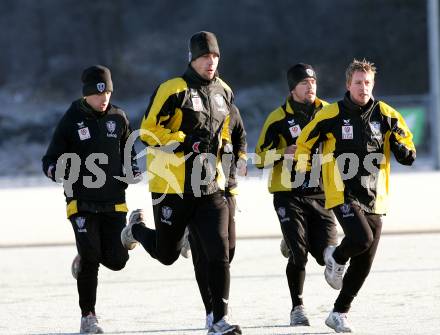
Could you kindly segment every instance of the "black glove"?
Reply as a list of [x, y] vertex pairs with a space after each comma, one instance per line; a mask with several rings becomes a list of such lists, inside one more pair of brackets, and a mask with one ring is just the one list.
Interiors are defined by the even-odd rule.
[[187, 134], [183, 143], [184, 150], [185, 152], [204, 153], [208, 153], [210, 148], [210, 144], [208, 139], [206, 137], [202, 137], [197, 134], [198, 133], [194, 134]]

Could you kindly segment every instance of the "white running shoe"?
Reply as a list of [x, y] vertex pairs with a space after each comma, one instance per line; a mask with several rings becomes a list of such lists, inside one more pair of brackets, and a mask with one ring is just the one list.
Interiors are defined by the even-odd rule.
[[240, 335], [243, 333], [238, 325], [230, 325], [227, 320], [227, 317], [224, 317], [212, 325], [209, 330], [207, 334], [210, 335]]
[[142, 209], [137, 209], [133, 211], [130, 215], [128, 224], [125, 226], [121, 232], [121, 241], [123, 245], [126, 249], [131, 250], [135, 248], [138, 243], [138, 241], [133, 237], [132, 230], [133, 225], [138, 224], [144, 224], [144, 214]]
[[297, 305], [299, 306], [295, 306], [292, 310], [290, 314], [290, 325], [293, 326], [310, 326], [310, 323], [305, 312], [304, 306], [302, 305]]
[[213, 312], [210, 312], [210, 313], [206, 315], [206, 318], [205, 329], [210, 329], [212, 327], [213, 323]]
[[284, 238], [282, 238], [280, 244], [280, 249], [281, 253], [285, 258], [289, 258], [290, 256], [290, 251], [288, 247], [286, 242], [285, 242]]
[[181, 249], [180, 253], [182, 257], [187, 258], [189, 258], [191, 255], [191, 249], [189, 241], [189, 230], [186, 226], [184, 234], [182, 238], [181, 245]]
[[349, 325], [347, 318], [347, 313], [343, 313], [335, 312], [331, 311], [329, 315], [325, 321], [325, 324], [329, 327], [333, 329], [338, 333], [349, 333], [354, 332], [353, 328]]
[[343, 277], [345, 269], [345, 265], [337, 264], [333, 257], [333, 253], [337, 246], [328, 246], [324, 251], [324, 261], [326, 265], [324, 273], [325, 274], [325, 278], [328, 284], [333, 288], [337, 290], [341, 290], [342, 286]]
[[103, 329], [99, 326], [97, 318], [94, 314], [90, 313], [88, 316], [84, 317], [81, 318], [80, 333], [83, 334], [100, 334], [104, 333]]
[[78, 275], [81, 270], [81, 258], [79, 254], [77, 254], [73, 260], [72, 264], [71, 265], [71, 273], [74, 279], [77, 279], [78, 277]]

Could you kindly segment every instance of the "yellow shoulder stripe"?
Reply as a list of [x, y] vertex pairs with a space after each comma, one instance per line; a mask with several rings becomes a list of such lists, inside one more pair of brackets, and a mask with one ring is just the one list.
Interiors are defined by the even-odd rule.
[[296, 142], [297, 148], [295, 154], [295, 159], [297, 162], [296, 169], [299, 171], [306, 171], [310, 162], [311, 149], [318, 139], [320, 135], [320, 122], [333, 118], [339, 114], [339, 108], [337, 103], [333, 103], [322, 108], [315, 116], [313, 120], [304, 127], [301, 133]]
[[229, 85], [224, 82], [221, 78], [217, 77], [217, 78], [221, 84], [225, 89], [226, 90], [232, 93], [232, 90]]

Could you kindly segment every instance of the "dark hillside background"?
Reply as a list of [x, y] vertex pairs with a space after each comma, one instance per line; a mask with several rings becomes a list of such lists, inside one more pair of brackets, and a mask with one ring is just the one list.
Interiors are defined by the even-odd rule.
[[[262, 1], [254, 0], [230, 1], [196, 0], [192, 1], [138, 0], [59, 0], [1, 0], [0, 8], [0, 103], [3, 107], [0, 113], [0, 151], [3, 159], [10, 160], [10, 147], [25, 143], [27, 147], [35, 145], [24, 164], [32, 165], [42, 154], [56, 122], [69, 103], [81, 95], [80, 75], [84, 67], [99, 63], [111, 67], [115, 89], [113, 99], [126, 109], [136, 128], [152, 91], [160, 82], [182, 73], [187, 65], [187, 40], [195, 31], [206, 30], [215, 32], [219, 41], [221, 53], [220, 75], [235, 91], [238, 105], [247, 124], [250, 144], [255, 144], [257, 134], [266, 114], [281, 104], [287, 93], [285, 73], [289, 66], [301, 61], [314, 65], [319, 77], [318, 95], [327, 99], [337, 98], [344, 93], [344, 72], [347, 65], [353, 58], [366, 58], [376, 63], [378, 70], [376, 89], [376, 96], [425, 95], [428, 91], [426, 2], [418, 0], [344, 0], [326, 1], [318, 0], [296, 1], [280, 0]], [[2, 163], [0, 173], [5, 175], [7, 166]]]

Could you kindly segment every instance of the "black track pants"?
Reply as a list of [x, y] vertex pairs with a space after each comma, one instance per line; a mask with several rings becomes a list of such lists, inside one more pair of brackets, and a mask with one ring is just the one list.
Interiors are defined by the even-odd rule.
[[128, 252], [123, 246], [120, 239], [120, 234], [126, 223], [126, 213], [115, 212], [111, 213], [100, 213], [98, 214], [92, 213], [81, 212], [69, 217], [75, 234], [76, 243], [78, 252], [81, 257], [81, 269], [78, 274], [77, 283], [77, 287], [79, 295], [79, 303], [81, 310], [83, 316], [95, 311], [96, 297], [98, 278], [98, 270], [100, 263], [112, 270], [117, 271], [123, 269], [128, 259]]
[[[194, 267], [195, 275], [206, 313], [209, 314], [212, 310], [212, 299], [208, 284], [208, 263], [202, 249], [202, 244], [197, 234], [190, 228], [189, 240], [191, 248], [192, 259]], [[228, 204], [229, 214], [228, 236], [229, 244], [229, 263], [231, 263], [235, 252], [235, 243], [236, 239], [235, 226], [235, 218], [236, 200], [234, 196], [227, 196], [226, 199]]]
[[284, 239], [290, 250], [290, 255], [286, 269], [286, 273], [292, 302], [292, 307], [303, 304], [302, 296], [305, 277], [305, 269], [308, 259], [308, 253], [310, 252], [320, 265], [324, 265], [323, 254], [324, 249], [328, 246], [337, 244], [337, 233], [335, 219], [331, 211], [324, 208], [324, 200], [316, 199], [294, 195], [289, 192], [276, 192], [274, 195], [274, 206], [277, 213]]
[[333, 254], [335, 261], [340, 264], [344, 264], [350, 259], [350, 263], [343, 279], [343, 285], [340, 293], [334, 305], [334, 311], [339, 312], [348, 312], [352, 302], [362, 286], [369, 273], [376, 253], [380, 238], [382, 226], [381, 215], [370, 214], [366, 213], [357, 206], [347, 204], [345, 205], [336, 207], [333, 209], [336, 216], [343, 229], [345, 236]]
[[180, 254], [181, 242], [185, 228], [188, 224], [192, 232], [198, 236], [204, 255], [208, 261], [208, 275], [209, 289], [212, 294], [213, 311], [215, 323], [227, 313], [227, 304], [229, 297], [230, 278], [229, 267], [228, 215], [228, 207], [223, 193], [219, 192], [214, 194], [198, 197], [191, 195], [184, 195], [183, 199], [177, 194], [153, 194], [153, 209], [155, 224], [155, 230], [139, 225], [133, 226], [133, 235], [151, 256], [166, 265], [170, 265], [176, 261]]

